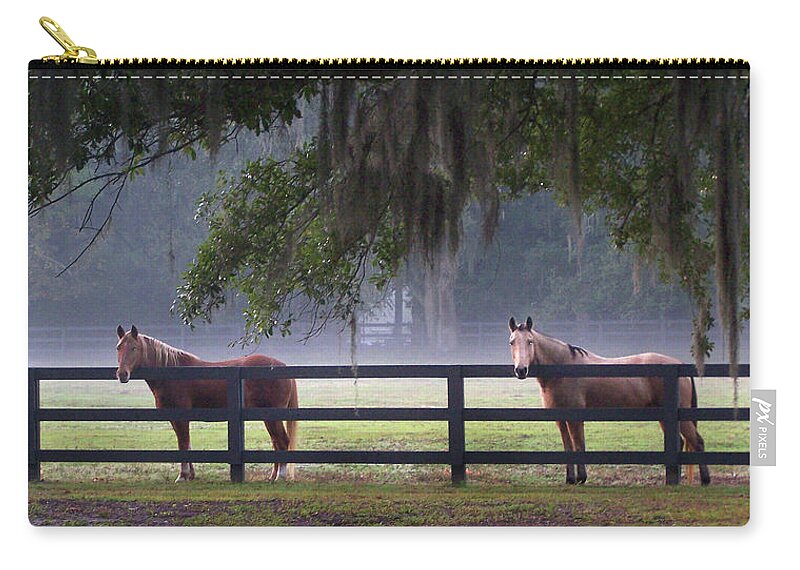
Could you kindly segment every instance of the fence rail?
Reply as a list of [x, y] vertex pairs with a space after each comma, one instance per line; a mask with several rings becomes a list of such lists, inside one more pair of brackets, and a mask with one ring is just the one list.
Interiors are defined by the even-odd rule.
[[[227, 407], [211, 409], [71, 408], [41, 408], [40, 403], [40, 383], [44, 380], [113, 380], [115, 368], [76, 367], [70, 368], [29, 368], [29, 481], [41, 480], [41, 462], [208, 462], [229, 464], [232, 481], [243, 482], [245, 464], [277, 462], [306, 463], [449, 464], [453, 483], [465, 483], [467, 464], [633, 464], [664, 465], [667, 484], [678, 484], [682, 464], [749, 465], [749, 452], [683, 452], [680, 448], [679, 422], [685, 420], [724, 421], [749, 421], [749, 408], [679, 408], [678, 379], [682, 376], [698, 376], [695, 367], [690, 365], [591, 365], [531, 366], [530, 375], [537, 377], [662, 377], [665, 383], [663, 406], [648, 408], [544, 409], [540, 408], [467, 408], [464, 402], [464, 378], [504, 378], [510, 376], [510, 365], [367, 365], [357, 368], [359, 378], [446, 378], [448, 407], [428, 408], [248, 408], [244, 406], [242, 385], [245, 380], [291, 378], [318, 379], [355, 378], [354, 370], [348, 366], [228, 367], [186, 367], [137, 370], [131, 379], [168, 380], [178, 382], [193, 379], [213, 379], [228, 382]], [[261, 451], [245, 449], [244, 421], [267, 420], [381, 421], [439, 421], [448, 423], [448, 449], [444, 451]], [[471, 421], [661, 421], [664, 425], [664, 451], [467, 451], [465, 437], [465, 423]], [[228, 422], [228, 449], [216, 451], [85, 450], [41, 449], [41, 421], [161, 421], [165, 419]], [[705, 366], [705, 377], [727, 377], [730, 369], [726, 363]], [[739, 377], [750, 377], [749, 364], [738, 368]]]

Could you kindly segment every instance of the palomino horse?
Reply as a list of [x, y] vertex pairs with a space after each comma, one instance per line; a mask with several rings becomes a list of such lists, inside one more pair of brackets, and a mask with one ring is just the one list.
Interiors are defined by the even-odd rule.
[[[283, 362], [261, 355], [255, 355], [219, 362], [208, 362], [156, 339], [139, 333], [134, 325], [127, 334], [122, 327], [118, 326], [117, 356], [118, 360], [117, 378], [122, 383], [127, 383], [133, 371], [140, 367], [151, 368], [181, 366], [284, 366]], [[227, 383], [223, 380], [145, 380], [154, 395], [156, 408], [216, 408], [225, 407], [227, 403]], [[252, 407], [298, 408], [298, 401], [295, 379], [277, 379], [269, 380], [247, 379], [244, 383], [244, 406]], [[275, 450], [294, 450], [296, 441], [296, 420], [287, 420], [285, 429], [283, 421], [264, 421]], [[171, 421], [178, 443], [179, 450], [191, 450], [190, 440], [189, 421]], [[274, 464], [270, 480], [293, 478], [293, 465]], [[195, 476], [193, 463], [181, 463], [180, 473], [175, 482], [192, 480]]]
[[[636, 407], [661, 406], [663, 401], [663, 380], [659, 377], [610, 378], [606, 377], [539, 378], [543, 406], [547, 408]], [[603, 364], [681, 364], [678, 360], [657, 353], [646, 353], [616, 358], [604, 358], [578, 347], [547, 336], [533, 329], [533, 321], [530, 316], [525, 323], [517, 325], [513, 316], [509, 321], [510, 343], [515, 375], [519, 380], [526, 379], [530, 365]], [[565, 451], [585, 452], [584, 421], [557, 421]], [[694, 421], [680, 421], [680, 430], [682, 441], [687, 450], [703, 452], [704, 442]], [[697, 406], [696, 393], [693, 377], [680, 377], [679, 382], [679, 406], [685, 408]], [[567, 484], [584, 483], [587, 477], [585, 465], [577, 465], [577, 479], [573, 465], [566, 465], [566, 480]], [[707, 465], [699, 465], [702, 485], [710, 484], [710, 477]], [[693, 466], [689, 466], [687, 472], [689, 483], [693, 478]]]

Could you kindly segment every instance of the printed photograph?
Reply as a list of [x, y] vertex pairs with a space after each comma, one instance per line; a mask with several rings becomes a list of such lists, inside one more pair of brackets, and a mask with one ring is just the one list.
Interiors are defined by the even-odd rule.
[[32, 61], [29, 68], [28, 215], [28, 518], [34, 526], [742, 526], [750, 514], [749, 233], [749, 65], [735, 61], [622, 63], [475, 61], [456, 64], [360, 61], [178, 63], [154, 60], [73, 67]]

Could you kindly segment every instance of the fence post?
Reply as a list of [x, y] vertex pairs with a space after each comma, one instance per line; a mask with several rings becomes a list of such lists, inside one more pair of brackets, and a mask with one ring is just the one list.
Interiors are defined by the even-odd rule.
[[679, 412], [679, 379], [677, 371], [669, 373], [663, 377], [664, 388], [663, 409], [664, 417], [663, 421], [664, 437], [665, 471], [666, 485], [679, 485], [681, 476], [681, 466], [679, 462], [679, 454], [681, 447]]
[[233, 368], [227, 380], [227, 403], [229, 416], [228, 425], [228, 450], [230, 458], [230, 478], [232, 482], [237, 483], [244, 482], [245, 474], [244, 464], [242, 459], [244, 447], [244, 425], [242, 411], [244, 394], [241, 367]]
[[451, 482], [455, 485], [466, 485], [466, 468], [464, 460], [465, 448], [464, 403], [464, 380], [460, 364], [449, 367], [447, 382], [448, 386], [448, 436], [451, 473]]
[[29, 369], [28, 388], [28, 422], [29, 426], [28, 431], [29, 440], [28, 463], [28, 482], [35, 482], [41, 481], [41, 466], [39, 460], [39, 452], [41, 444], [39, 415], [40, 399], [40, 387], [38, 378], [35, 369]]

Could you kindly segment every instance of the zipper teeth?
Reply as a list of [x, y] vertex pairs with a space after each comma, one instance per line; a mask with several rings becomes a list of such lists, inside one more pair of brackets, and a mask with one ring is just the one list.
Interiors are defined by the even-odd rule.
[[320, 59], [270, 58], [228, 58], [206, 59], [164, 58], [116, 58], [98, 60], [100, 67], [151, 67], [155, 66], [196, 67], [215, 67], [328, 68], [379, 67], [437, 67], [442, 68], [489, 67], [560, 68], [580, 69], [591, 68], [619, 68], [642, 67], [650, 68], [749, 67], [749, 63], [744, 59], [724, 58], [679, 58], [657, 59], [617, 58], [542, 59], [490, 58], [398, 59], [392, 58], [342, 58]]

